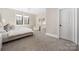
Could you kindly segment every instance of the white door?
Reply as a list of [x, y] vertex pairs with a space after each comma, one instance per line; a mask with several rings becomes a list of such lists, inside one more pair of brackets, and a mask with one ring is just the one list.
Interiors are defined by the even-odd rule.
[[60, 28], [58, 29], [60, 29], [59, 34], [60, 38], [66, 39], [72, 41], [74, 41], [73, 35], [74, 37], [74, 8], [64, 8], [66, 9], [61, 9], [60, 12], [60, 17], [59, 24]]

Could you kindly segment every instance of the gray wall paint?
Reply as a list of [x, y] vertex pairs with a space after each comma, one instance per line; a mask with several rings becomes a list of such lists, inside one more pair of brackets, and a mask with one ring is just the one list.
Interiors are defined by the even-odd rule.
[[0, 23], [1, 21], [1, 13], [0, 15]]
[[1, 19], [5, 19], [6, 23], [15, 24], [15, 11], [10, 9], [4, 8], [0, 8]]
[[79, 7], [77, 10], [77, 39], [79, 45]]
[[24, 12], [12, 9], [6, 8], [0, 8], [0, 10], [1, 18], [6, 20], [6, 23], [10, 23], [11, 24], [16, 25], [16, 14], [25, 15], [26, 16], [30, 16], [30, 25], [34, 25], [33, 26], [35, 25], [36, 15], [31, 14]]
[[36, 16], [36, 15], [24, 12], [16, 10], [16, 14], [19, 14], [25, 16], [30, 16], [29, 20], [30, 18], [29, 22], [31, 26], [32, 25], [35, 26]]
[[57, 37], [59, 37], [59, 12], [58, 8], [47, 8], [46, 11], [47, 20], [46, 23], [46, 33], [49, 33]]

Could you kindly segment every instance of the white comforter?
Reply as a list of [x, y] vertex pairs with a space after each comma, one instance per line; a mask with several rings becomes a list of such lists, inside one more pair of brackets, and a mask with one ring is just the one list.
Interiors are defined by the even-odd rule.
[[13, 36], [22, 34], [26, 33], [33, 32], [32, 29], [26, 27], [22, 27], [18, 26], [16, 27], [14, 28], [16, 29], [8, 31], [8, 36]]

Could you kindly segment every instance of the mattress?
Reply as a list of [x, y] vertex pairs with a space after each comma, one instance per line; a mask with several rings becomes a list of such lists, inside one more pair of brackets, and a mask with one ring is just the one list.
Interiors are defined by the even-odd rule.
[[8, 31], [8, 36], [11, 37], [9, 36], [14, 36], [27, 33], [32, 32], [33, 32], [32, 29], [24, 27], [17, 27], [13, 30]]
[[17, 39], [23, 37], [31, 35], [33, 35], [33, 33], [32, 29], [24, 27], [17, 27], [13, 30], [11, 30], [7, 32], [8, 33], [4, 35], [8, 37], [3, 38], [3, 42], [5, 42]]

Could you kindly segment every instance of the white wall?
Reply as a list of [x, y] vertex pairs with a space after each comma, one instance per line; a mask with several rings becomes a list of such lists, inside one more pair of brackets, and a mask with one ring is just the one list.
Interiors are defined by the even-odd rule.
[[7, 8], [0, 8], [1, 19], [5, 19], [6, 23], [15, 24], [15, 11]]
[[79, 44], [79, 7], [77, 10], [77, 36], [78, 46]]
[[26, 16], [30, 16], [30, 24], [34, 26], [35, 25], [36, 15], [31, 14], [24, 12], [13, 9], [5, 8], [0, 8], [0, 12], [2, 20], [3, 19], [5, 19], [6, 23], [10, 23], [11, 24], [16, 25], [16, 14], [25, 15]]
[[28, 13], [22, 11], [16, 10], [16, 14], [24, 15], [25, 16], [29, 16], [29, 21], [30, 25], [35, 26], [36, 17], [38, 17], [36, 15]]
[[47, 19], [46, 24], [46, 33], [51, 34], [51, 35], [56, 37], [57, 39], [59, 36], [59, 13], [58, 8], [47, 8], [46, 11], [46, 15]]

